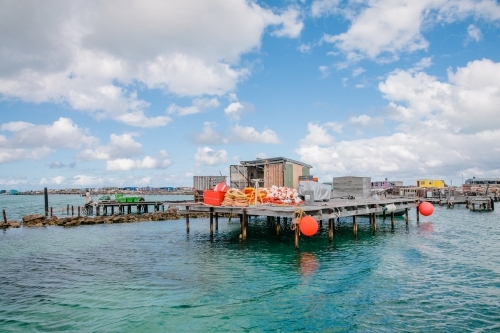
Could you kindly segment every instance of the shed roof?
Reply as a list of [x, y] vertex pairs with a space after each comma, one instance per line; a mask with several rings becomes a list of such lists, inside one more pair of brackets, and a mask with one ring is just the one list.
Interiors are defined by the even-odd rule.
[[295, 164], [310, 168], [312, 168], [312, 166], [292, 159], [281, 157], [276, 157], [274, 158], [270, 158], [253, 160], [249, 161], [240, 161], [240, 164], [244, 166], [258, 166], [268, 164], [277, 164], [289, 162]]

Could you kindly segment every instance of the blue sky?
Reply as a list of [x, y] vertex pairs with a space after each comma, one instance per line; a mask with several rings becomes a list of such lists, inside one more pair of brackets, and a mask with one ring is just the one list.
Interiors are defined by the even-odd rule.
[[1, 1], [0, 26], [0, 189], [27, 189], [117, 186], [191, 186], [193, 175], [229, 175], [229, 166], [243, 160], [283, 156], [313, 165], [312, 173], [323, 182], [340, 175], [370, 176], [372, 180], [393, 179], [412, 186], [418, 178], [438, 178], [456, 184], [470, 177], [500, 177], [500, 2], [489, 0], [383, 0], [361, 1], [320, 0], [256, 1], [232, 0], [150, 1]]

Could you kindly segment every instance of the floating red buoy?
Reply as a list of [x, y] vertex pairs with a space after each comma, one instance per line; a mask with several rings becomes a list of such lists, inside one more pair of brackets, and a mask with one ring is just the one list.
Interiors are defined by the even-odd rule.
[[300, 232], [306, 236], [313, 236], [318, 230], [318, 222], [311, 216], [305, 216], [300, 220], [299, 229], [300, 227]]
[[432, 204], [428, 202], [421, 202], [418, 207], [420, 214], [424, 215], [425, 216], [429, 216], [433, 214], [434, 209]]

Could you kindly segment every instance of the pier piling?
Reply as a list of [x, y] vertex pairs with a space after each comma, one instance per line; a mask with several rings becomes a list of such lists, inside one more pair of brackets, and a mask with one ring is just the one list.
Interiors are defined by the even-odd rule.
[[186, 230], [188, 234], [190, 230], [189, 219], [189, 206], [186, 206]]
[[48, 212], [49, 208], [48, 207], [48, 194], [47, 187], [45, 187], [44, 190], [44, 195], [45, 211], [45, 216], [48, 216]]
[[3, 212], [3, 218], [5, 225], [7, 223], [7, 219], [6, 212], [5, 210], [1, 211]]

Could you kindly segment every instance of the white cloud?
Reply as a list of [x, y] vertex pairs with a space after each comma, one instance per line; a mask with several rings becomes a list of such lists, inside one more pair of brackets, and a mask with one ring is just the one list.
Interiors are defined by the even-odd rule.
[[225, 114], [229, 116], [238, 117], [244, 107], [243, 106], [240, 102], [234, 102], [230, 104], [224, 109]]
[[359, 67], [355, 69], [354, 68], [352, 75], [354, 77], [358, 76], [364, 72], [366, 71], [363, 68]]
[[171, 165], [171, 160], [167, 159], [167, 155], [165, 151], [161, 151], [158, 157], [153, 157], [147, 156], [140, 160], [135, 160], [123, 158], [111, 160], [106, 161], [106, 169], [109, 171], [124, 171], [146, 169], [164, 169]]
[[40, 103], [44, 102], [64, 104], [81, 111], [87, 112], [100, 119], [109, 118], [132, 126], [147, 127], [166, 126], [171, 120], [167, 116], [148, 111], [149, 103], [139, 98], [134, 90], [137, 85], [151, 89], [160, 89], [166, 93], [183, 96], [222, 95], [234, 90], [238, 82], [249, 76], [250, 70], [239, 65], [240, 57], [259, 48], [263, 34], [267, 31], [278, 37], [298, 37], [303, 27], [299, 10], [291, 6], [278, 13], [247, 0], [195, 0], [183, 2], [152, 0], [147, 3], [137, 0], [126, 0], [120, 3], [96, 1], [54, 1], [48, 4], [23, 0], [3, 4], [0, 16], [1, 25], [9, 28], [0, 29], [0, 95], [28, 102]]
[[110, 160], [122, 158], [126, 158], [143, 154], [142, 148], [142, 144], [138, 143], [133, 138], [139, 135], [135, 133], [125, 133], [120, 135], [115, 134], [111, 134], [109, 143], [105, 146], [99, 146], [83, 150], [78, 155], [77, 159], [86, 161], [91, 160]]
[[327, 66], [321, 65], [323, 66], [319, 66], [318, 69], [324, 78], [328, 77], [330, 73], [330, 68]]
[[468, 38], [477, 42], [481, 40], [482, 38], [482, 34], [480, 29], [474, 25], [472, 24], [471, 23], [468, 27], [467, 31], [468, 33]]
[[[490, 60], [484, 59], [467, 63], [467, 66], [448, 71], [448, 81], [442, 81], [423, 72], [405, 71], [400, 70], [392, 73], [378, 86], [384, 97], [390, 103], [384, 111], [398, 124], [394, 134], [350, 141], [346, 140], [332, 143], [311, 140], [319, 131], [316, 127], [308, 126], [308, 132], [295, 151], [300, 157], [301, 161], [314, 165], [323, 173], [337, 176], [348, 175], [400, 178], [431, 177], [451, 177], [455, 174], [475, 172], [479, 170], [490, 175], [500, 174], [498, 163], [500, 152], [497, 145], [500, 140], [500, 120], [498, 116], [498, 105], [500, 105], [500, 63], [495, 63]], [[347, 124], [364, 128], [382, 125], [382, 118], [360, 115], [351, 117]]]
[[418, 62], [414, 65], [412, 69], [416, 71], [420, 71], [431, 66], [433, 64], [432, 61], [432, 57], [424, 57]]
[[341, 0], [314, 0], [311, 6], [311, 13], [313, 17], [316, 17], [325, 16], [336, 12], [337, 7], [340, 1]]
[[192, 106], [186, 107], [180, 107], [174, 104], [170, 105], [167, 110], [168, 114], [175, 114], [179, 116], [184, 116], [199, 113], [204, 111], [204, 110], [218, 107], [220, 104], [217, 98], [207, 99], [201, 98], [199, 99], [193, 99]]
[[76, 175], [78, 176], [74, 176], [71, 180], [71, 183], [76, 186], [86, 187], [91, 186], [98, 186], [102, 185], [106, 182], [103, 178], [99, 177], [83, 175]]
[[218, 132], [212, 127], [216, 127], [216, 124], [212, 122], [205, 122], [204, 125], [202, 132], [195, 136], [193, 140], [193, 142], [200, 144], [221, 144], [228, 143], [228, 140], [222, 134]]
[[310, 44], [301, 44], [297, 49], [300, 51], [298, 52], [305, 53], [309, 53], [311, 52], [311, 48]]
[[370, 0], [366, 6], [361, 6], [356, 2], [348, 3], [348, 8], [342, 11], [351, 22], [348, 31], [337, 35], [325, 35], [322, 40], [333, 44], [346, 55], [348, 62], [356, 62], [363, 58], [369, 58], [384, 62], [389, 62], [398, 59], [400, 53], [408, 53], [420, 50], [427, 50], [429, 43], [422, 34], [423, 27], [439, 23], [451, 23], [468, 17], [481, 18], [487, 20], [498, 20], [500, 16], [500, 6], [496, 1], [490, 0], [423, 0], [419, 1], [405, 0], [400, 1], [386, 0]]
[[30, 159], [41, 159], [55, 152], [56, 149], [78, 149], [85, 146], [89, 146], [97, 142], [97, 138], [87, 135], [85, 130], [80, 128], [73, 123], [71, 119], [61, 117], [50, 125], [37, 125], [25, 122], [13, 122], [2, 124], [0, 130], [10, 132], [12, 136], [8, 137], [0, 135], [0, 164], [16, 161]]
[[[500, 105], [500, 63], [495, 63], [490, 60], [485, 59], [469, 62], [466, 67], [460, 67], [454, 72], [450, 69], [448, 73], [448, 82], [442, 82], [437, 79], [422, 72], [414, 73], [403, 71], [394, 72], [385, 81], [379, 84], [379, 88], [385, 98], [390, 101], [394, 119], [405, 122], [409, 126], [417, 126], [417, 122], [426, 121], [441, 125], [454, 132], [475, 132], [500, 129], [500, 120], [498, 116], [498, 105]], [[402, 105], [396, 103], [401, 101]]]
[[298, 142], [302, 145], [330, 145], [335, 141], [334, 137], [328, 134], [328, 129], [323, 126], [311, 123], [307, 123], [307, 128], [310, 133]]
[[225, 150], [215, 151], [208, 147], [204, 147], [202, 148], [198, 148], [196, 153], [195, 154], [195, 159], [196, 161], [210, 166], [219, 165], [225, 163], [227, 160], [227, 153]]
[[43, 178], [40, 181], [40, 185], [59, 185], [65, 182], [66, 178], [62, 176], [57, 176], [49, 179]]
[[261, 132], [259, 132], [252, 127], [246, 127], [235, 125], [231, 130], [231, 139], [239, 142], [254, 143], [259, 143], [276, 144], [281, 143], [276, 133], [270, 129], [266, 129]]

